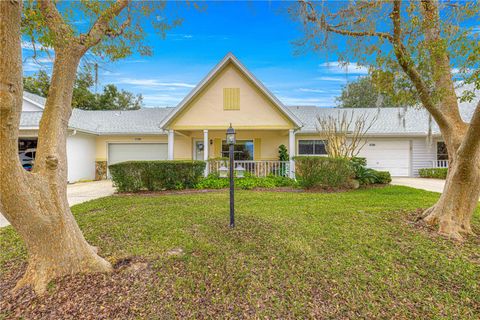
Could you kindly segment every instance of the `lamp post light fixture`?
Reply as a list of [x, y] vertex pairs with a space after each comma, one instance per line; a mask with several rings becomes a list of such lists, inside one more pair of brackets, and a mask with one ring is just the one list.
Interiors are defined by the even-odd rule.
[[226, 132], [226, 142], [229, 146], [229, 168], [230, 178], [229, 176], [230, 182], [230, 227], [233, 228], [235, 227], [234, 206], [234, 147], [236, 140], [236, 133], [230, 122], [230, 126]]
[[244, 176], [245, 169], [244, 169], [239, 163], [235, 169], [236, 173], [236, 177], [239, 178], [243, 178]]
[[219, 169], [219, 174], [220, 178], [227, 178], [228, 176], [228, 168], [224, 165], [226, 164], [222, 164], [222, 165]]

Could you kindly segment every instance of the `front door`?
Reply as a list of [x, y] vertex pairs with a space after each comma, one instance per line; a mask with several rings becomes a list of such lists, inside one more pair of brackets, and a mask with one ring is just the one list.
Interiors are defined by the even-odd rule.
[[204, 141], [202, 140], [196, 140], [194, 144], [194, 160], [204, 160]]

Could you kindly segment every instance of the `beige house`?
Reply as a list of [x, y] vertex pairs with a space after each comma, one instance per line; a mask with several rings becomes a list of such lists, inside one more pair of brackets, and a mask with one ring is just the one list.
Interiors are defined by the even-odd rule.
[[[291, 160], [296, 155], [326, 156], [325, 142], [317, 131], [317, 116], [339, 115], [339, 108], [320, 108], [313, 106], [286, 106], [280, 101], [232, 54], [228, 54], [175, 108], [145, 108], [133, 111], [87, 111], [75, 109], [69, 124], [70, 132], [67, 141], [67, 152], [70, 182], [106, 178], [108, 165], [122, 161], [135, 160], [210, 160], [209, 170], [217, 170], [214, 159], [226, 157], [225, 132], [231, 123], [237, 133], [237, 144], [235, 148], [235, 159], [239, 165], [258, 175], [277, 174], [282, 171], [294, 176], [294, 160], [281, 163], [278, 158], [279, 145], [286, 145]], [[368, 133], [368, 141], [360, 155], [366, 157], [369, 166], [376, 169], [390, 171], [393, 176], [416, 176], [419, 168], [443, 166], [448, 166], [445, 148], [438, 129], [434, 124], [431, 137], [427, 139], [429, 128], [428, 114], [422, 109], [384, 108], [360, 108], [348, 111], [356, 115], [360, 114], [378, 118]], [[21, 122], [20, 148], [34, 150], [39, 121], [42, 114], [44, 99], [26, 92]], [[461, 105], [462, 114], [467, 122], [471, 118], [474, 102]]]

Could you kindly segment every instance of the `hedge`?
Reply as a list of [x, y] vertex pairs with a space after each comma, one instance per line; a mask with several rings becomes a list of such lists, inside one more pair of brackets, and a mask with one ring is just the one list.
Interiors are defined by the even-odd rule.
[[419, 169], [419, 173], [420, 177], [425, 178], [445, 179], [446, 179], [448, 171], [448, 168], [422, 168], [424, 169]]
[[203, 174], [205, 167], [205, 162], [201, 161], [128, 161], [115, 164], [109, 166], [110, 173], [113, 181], [119, 192], [136, 192], [144, 190], [154, 191], [165, 190], [176, 190], [188, 188], [193, 188], [200, 180]]
[[307, 189], [316, 188], [342, 188], [351, 186], [351, 181], [355, 175], [353, 169], [349, 160], [342, 158], [321, 157], [309, 156], [301, 156], [295, 157], [296, 169], [296, 176], [299, 186]]

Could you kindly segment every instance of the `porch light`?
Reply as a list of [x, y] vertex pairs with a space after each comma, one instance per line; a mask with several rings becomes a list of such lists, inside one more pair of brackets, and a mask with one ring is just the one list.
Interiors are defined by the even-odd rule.
[[223, 165], [219, 168], [219, 174], [220, 178], [226, 178], [228, 175], [228, 168]]
[[239, 178], [243, 178], [244, 176], [245, 169], [244, 169], [239, 163], [235, 169], [236, 173], [236, 177]]

